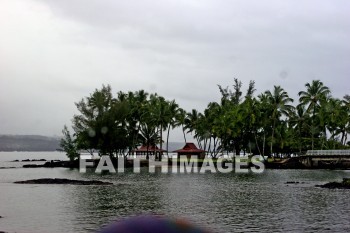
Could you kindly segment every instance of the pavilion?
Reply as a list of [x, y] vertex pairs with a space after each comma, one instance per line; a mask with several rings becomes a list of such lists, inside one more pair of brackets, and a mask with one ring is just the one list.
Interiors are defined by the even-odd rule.
[[140, 155], [153, 155], [162, 153], [167, 152], [167, 151], [163, 149], [159, 149], [158, 146], [154, 145], [151, 145], [147, 147], [147, 145], [142, 145], [141, 147], [132, 151], [133, 154]]
[[191, 158], [191, 156], [197, 156], [197, 158], [202, 159], [204, 159], [205, 155], [205, 151], [201, 149], [198, 149], [194, 143], [186, 143], [184, 147], [181, 149], [179, 149], [174, 151], [172, 151], [177, 153], [177, 157], [180, 158], [181, 155], [184, 155], [188, 157], [186, 158]]

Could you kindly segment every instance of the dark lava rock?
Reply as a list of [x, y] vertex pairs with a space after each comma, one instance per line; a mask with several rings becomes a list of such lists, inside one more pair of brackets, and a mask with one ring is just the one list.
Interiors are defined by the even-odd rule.
[[58, 167], [75, 168], [79, 168], [79, 160], [71, 161], [63, 161], [57, 160], [59, 161], [53, 160], [49, 161], [47, 161], [47, 162], [43, 164], [43, 167], [53, 168]]
[[326, 188], [331, 189], [350, 189], [350, 178], [343, 178], [343, 181], [341, 183], [337, 182], [333, 182], [327, 183], [323, 185], [316, 185], [316, 187]]
[[40, 179], [35, 179], [31, 180], [21, 181], [14, 182], [14, 183], [21, 184], [63, 184], [82, 185], [111, 185], [114, 183], [100, 181], [94, 180], [89, 180], [91, 181], [85, 180], [75, 180], [56, 178], [44, 178]]
[[79, 168], [79, 162], [78, 160], [74, 161], [60, 161], [50, 160], [52, 161], [48, 161], [43, 164], [26, 164], [21, 167], [26, 168], [42, 168], [40, 167], [51, 168], [61, 167], [70, 168]]
[[25, 159], [20, 161], [20, 160], [17, 159], [10, 162], [45, 162], [48, 160], [44, 159], [35, 159], [29, 160], [31, 159]]
[[22, 168], [33, 168], [44, 167], [44, 165], [30, 164], [26, 164], [22, 166], [24, 167]]

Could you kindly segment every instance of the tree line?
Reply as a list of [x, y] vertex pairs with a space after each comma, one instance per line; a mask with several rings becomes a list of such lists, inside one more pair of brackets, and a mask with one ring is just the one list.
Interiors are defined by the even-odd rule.
[[[200, 148], [207, 151], [208, 155], [215, 158], [224, 153], [232, 152], [236, 154], [243, 152], [275, 157], [301, 153], [315, 149], [340, 149], [349, 148], [348, 134], [350, 133], [350, 96], [346, 95], [341, 99], [332, 97], [330, 89], [319, 80], [315, 80], [305, 84], [305, 90], [298, 92], [299, 99], [295, 102], [281, 86], [276, 86], [256, 96], [255, 82], [251, 80], [247, 89], [243, 93], [241, 80], [235, 79], [232, 88], [217, 85], [221, 95], [220, 101], [209, 103], [204, 111], [200, 112], [194, 109], [188, 113], [178, 105], [175, 100], [168, 100], [157, 94], [150, 94], [142, 90], [134, 92], [118, 92], [114, 97], [110, 85], [104, 85], [88, 96], [75, 103], [79, 113], [72, 118], [73, 135], [65, 125], [61, 145], [71, 159], [77, 158], [79, 149], [89, 151], [98, 150], [100, 154], [113, 156], [120, 155], [126, 156], [140, 145], [152, 146], [156, 145], [167, 150], [171, 130], [177, 127], [181, 128], [185, 143], [187, 134], [192, 134]], [[162, 159], [160, 154], [157, 159]]]

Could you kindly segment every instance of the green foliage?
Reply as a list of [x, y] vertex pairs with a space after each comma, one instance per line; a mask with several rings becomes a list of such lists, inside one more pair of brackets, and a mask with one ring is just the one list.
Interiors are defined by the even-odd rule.
[[68, 158], [72, 161], [78, 158], [79, 158], [79, 154], [77, 151], [77, 146], [76, 142], [72, 137], [66, 125], [64, 127], [63, 131], [62, 129], [63, 137], [60, 142], [60, 144], [61, 148], [65, 151]]
[[[76, 104], [79, 113], [73, 117], [73, 127], [76, 138], [74, 142], [77, 150], [98, 150], [100, 155], [108, 155], [112, 156], [121, 155], [127, 156], [133, 149], [142, 144], [150, 146], [155, 145], [159, 143], [162, 149], [163, 137], [163, 132], [177, 126], [177, 113], [179, 108], [175, 101], [167, 101], [162, 97], [155, 94], [150, 95], [142, 90], [135, 92], [117, 92], [117, 98], [113, 97], [111, 87], [108, 85], [96, 90], [89, 96], [84, 98]], [[169, 132], [167, 135], [167, 142], [169, 137]], [[158, 156], [160, 160], [162, 156]]]
[[[315, 80], [305, 85], [306, 91], [299, 92], [300, 102], [296, 107], [292, 106], [293, 101], [282, 87], [275, 85], [272, 91], [266, 91], [254, 98], [255, 84], [252, 80], [243, 98], [242, 82], [235, 79], [232, 90], [218, 86], [221, 94], [221, 103], [210, 102], [202, 115], [195, 110], [187, 114], [185, 127], [198, 141], [199, 146], [215, 158], [219, 150], [238, 153], [243, 152], [273, 156], [289, 155], [293, 153], [301, 153], [309, 149], [336, 149], [345, 148], [349, 131], [349, 108], [350, 96], [345, 96], [343, 101], [331, 97], [329, 88], [325, 86], [319, 80]], [[269, 144], [270, 150], [266, 149]]]
[[[95, 90], [90, 96], [84, 98], [76, 104], [79, 113], [73, 117], [74, 140], [70, 135], [65, 125], [63, 132], [64, 136], [61, 145], [71, 159], [77, 158], [77, 151], [82, 149], [89, 150], [96, 149], [101, 154], [107, 154], [111, 156], [122, 155], [126, 156], [134, 149], [141, 144], [152, 146], [158, 144], [163, 148], [164, 138], [163, 133], [166, 132], [166, 146], [167, 150], [171, 129], [181, 127], [185, 142], [187, 133], [191, 133], [197, 141], [199, 147], [207, 151], [208, 155], [215, 157], [225, 152], [242, 152], [273, 156], [289, 155], [293, 153], [301, 153], [310, 149], [332, 149], [349, 148], [348, 135], [350, 131], [350, 95], [345, 95], [342, 101], [332, 97], [329, 88], [320, 81], [315, 80], [305, 85], [306, 90], [299, 92], [299, 102], [296, 106], [292, 105], [293, 101], [282, 87], [276, 85], [272, 89], [255, 96], [255, 82], [251, 81], [244, 95], [242, 89], [242, 82], [234, 78], [233, 89], [218, 86], [221, 94], [220, 102], [210, 102], [204, 112], [199, 112], [195, 109], [188, 112], [179, 107], [175, 100], [170, 101], [156, 94], [149, 94], [142, 90], [135, 92], [118, 92], [114, 98], [110, 85]], [[161, 155], [157, 155], [158, 159], [161, 159]]]

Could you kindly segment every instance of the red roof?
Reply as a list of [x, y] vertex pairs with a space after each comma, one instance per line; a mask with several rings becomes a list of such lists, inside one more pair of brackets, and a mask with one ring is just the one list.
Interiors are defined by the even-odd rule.
[[194, 143], [186, 143], [186, 145], [181, 149], [173, 151], [179, 153], [194, 153], [205, 152], [204, 150], [200, 149], [198, 149]]
[[148, 152], [155, 151], [160, 151], [165, 152], [167, 151], [163, 149], [161, 150], [157, 147], [159, 146], [152, 145], [148, 147], [148, 150], [146, 145], [143, 145], [139, 148], [132, 151], [135, 152], [145, 152], [150, 151]]

